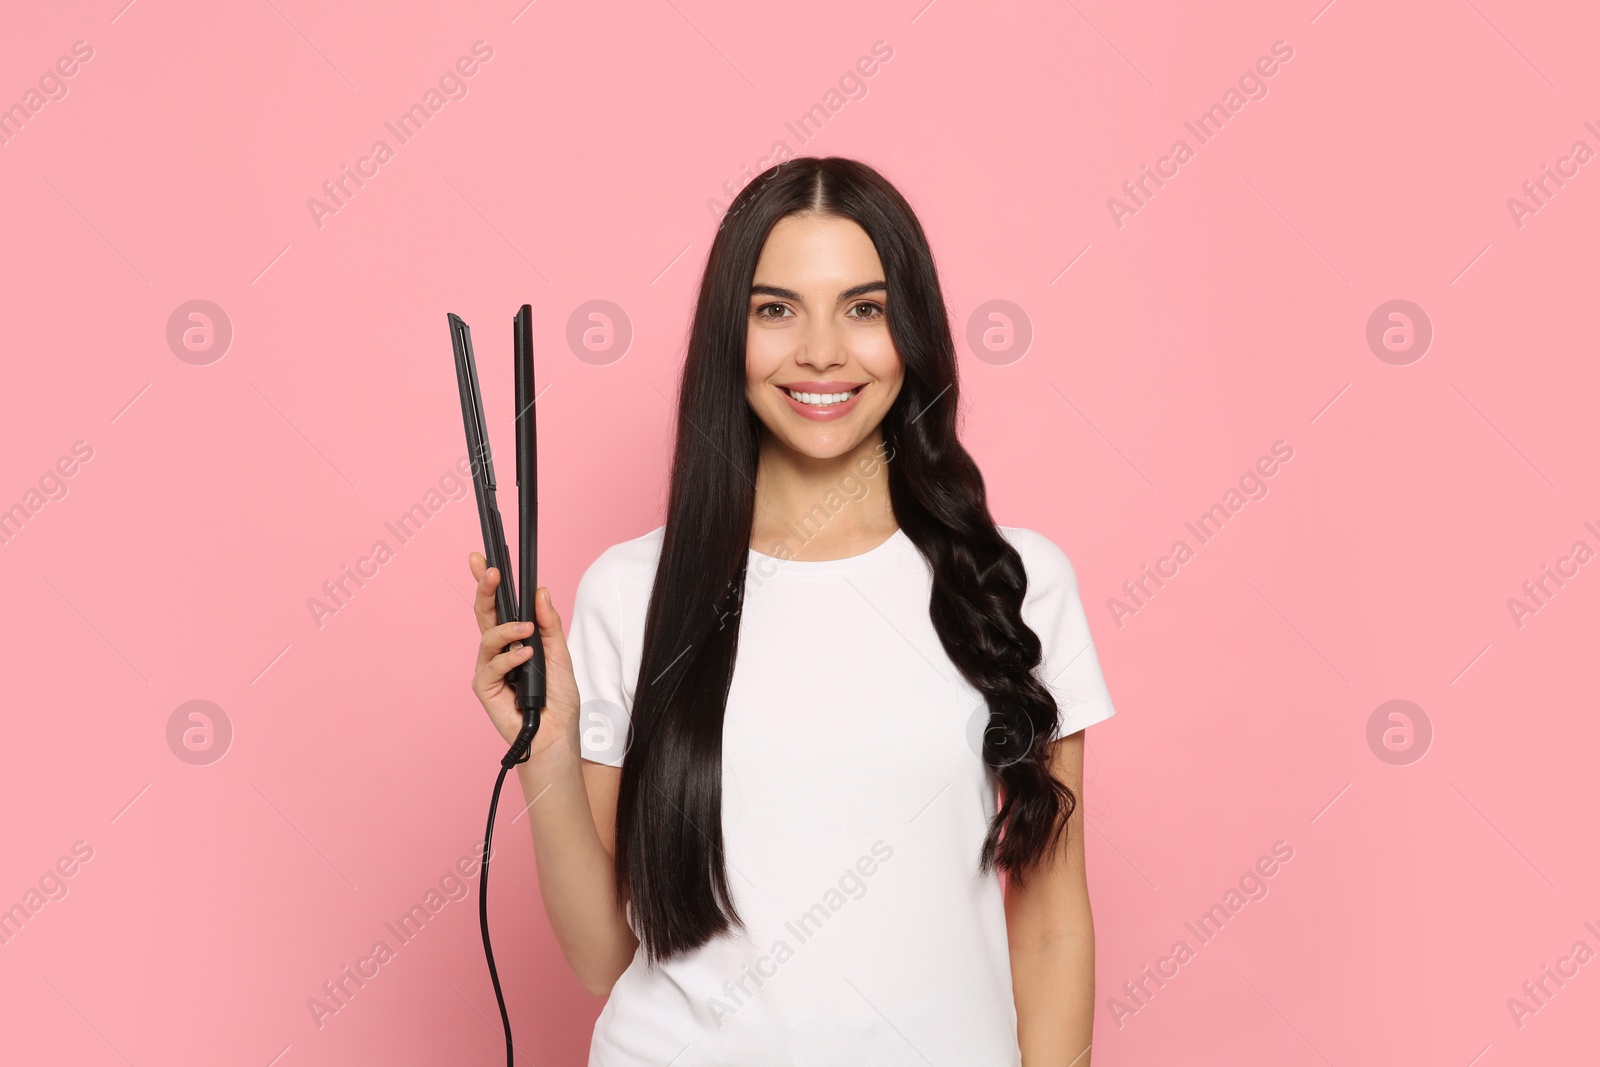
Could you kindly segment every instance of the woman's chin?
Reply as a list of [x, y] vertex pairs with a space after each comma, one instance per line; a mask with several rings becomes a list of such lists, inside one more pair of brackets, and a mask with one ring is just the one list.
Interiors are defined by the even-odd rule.
[[775, 430], [771, 422], [766, 423], [769, 434], [789, 451], [813, 460], [832, 460], [849, 454], [859, 446], [866, 435], [858, 427], [850, 424], [793, 426], [784, 421]]

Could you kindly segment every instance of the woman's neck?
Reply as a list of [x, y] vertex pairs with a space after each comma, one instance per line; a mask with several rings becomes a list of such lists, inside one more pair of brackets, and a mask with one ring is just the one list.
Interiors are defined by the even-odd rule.
[[759, 455], [751, 547], [764, 554], [798, 560], [830, 560], [860, 554], [885, 541], [897, 528], [888, 488], [888, 460], [891, 454], [877, 429], [848, 453], [822, 460], [792, 450], [764, 431]]

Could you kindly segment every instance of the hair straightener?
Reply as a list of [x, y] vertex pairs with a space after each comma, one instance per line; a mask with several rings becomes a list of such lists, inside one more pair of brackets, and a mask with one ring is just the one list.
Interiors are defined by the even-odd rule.
[[529, 659], [506, 675], [516, 692], [516, 705], [523, 715], [523, 727], [504, 757], [493, 791], [486, 829], [479, 894], [480, 925], [485, 954], [504, 1029], [508, 1067], [513, 1067], [514, 1049], [511, 1028], [494, 960], [487, 919], [487, 888], [495, 815], [504, 778], [511, 767], [526, 761], [546, 700], [545, 662], [534, 607], [537, 584], [537, 452], [531, 316], [531, 305], [524, 304], [513, 319], [516, 420], [516, 476], [519, 500], [519, 565], [523, 585], [519, 600], [497, 500], [497, 486], [468, 324], [454, 314], [447, 314], [451, 336], [463, 418], [487, 566], [498, 568], [500, 577], [496, 592], [496, 622], [533, 621], [536, 629], [527, 642], [534, 650]]

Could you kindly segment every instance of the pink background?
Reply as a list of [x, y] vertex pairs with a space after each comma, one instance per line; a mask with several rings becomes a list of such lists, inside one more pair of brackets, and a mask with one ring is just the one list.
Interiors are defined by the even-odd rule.
[[[498, 1062], [501, 1038], [476, 926], [476, 880], [320, 1029], [306, 1005], [477, 842], [501, 744], [467, 687], [475, 640], [464, 555], [479, 543], [471, 500], [451, 500], [404, 546], [387, 531], [464, 453], [444, 313], [472, 323], [511, 514], [510, 315], [532, 303], [543, 398], [543, 581], [567, 614], [578, 575], [603, 549], [660, 523], [673, 386], [717, 205], [783, 140], [793, 153], [861, 157], [902, 188], [930, 232], [961, 347], [966, 440], [987, 475], [996, 520], [1049, 533], [1073, 558], [1119, 716], [1088, 733], [1088, 853], [1099, 936], [1095, 1063], [1554, 1065], [1593, 1055], [1600, 963], [1590, 962], [1520, 1027], [1506, 1003], [1581, 940], [1600, 951], [1600, 864], [1593, 845], [1594, 687], [1600, 563], [1589, 562], [1520, 627], [1506, 602], [1600, 525], [1593, 419], [1599, 162], [1590, 162], [1520, 227], [1506, 202], [1600, 125], [1593, 11], [1509, 3], [967, 4], [560, 3], [360, 4], [103, 0], [13, 7], [0, 34], [0, 105], [20, 100], [81, 39], [94, 53], [0, 150], [6, 212], [0, 508], [19, 502], [78, 440], [94, 453], [0, 550], [6, 697], [0, 906], [18, 902], [78, 840], [94, 854], [0, 951], [0, 1057], [9, 1062], [260, 1065]], [[519, 789], [503, 806], [490, 916], [525, 1063], [581, 1065], [599, 1006], [568, 973], [540, 907]], [[1368, 317], [1396, 298], [1423, 308], [1435, 335], [1421, 360], [1393, 366], [1366, 343]], [[168, 747], [168, 719], [191, 699], [220, 706], [234, 732], [223, 759], [193, 766]], [[225, 355], [202, 366], [176, 358], [167, 320], [195, 298], [221, 306], [234, 332]], [[1294, 454], [1209, 545], [1184, 530], [1280, 439]], [[628, 351], [580, 359], [567, 340], [568, 317], [592, 299], [619, 304], [634, 331]], [[408, 144], [384, 130], [480, 39], [494, 53]], [[1185, 930], [1280, 840], [1294, 855], [1207, 945]], [[1294, 51], [1210, 144], [1184, 130], [1281, 39]], [[894, 52], [807, 145], [787, 129], [879, 41]], [[1434, 736], [1387, 763], [1367, 738], [1374, 709], [1393, 698], [1417, 704]], [[966, 325], [991, 300], [1014, 303], [1033, 330], [1028, 351], [974, 352]], [[1119, 228], [1106, 203], [1180, 137], [1196, 154]], [[305, 202], [382, 137], [395, 154], [319, 228]], [[1106, 602], [1183, 537], [1196, 555], [1120, 627]], [[306, 603], [382, 538], [395, 555], [320, 627]], [[1111, 1001], [1183, 938], [1196, 954], [1132, 1015]]]

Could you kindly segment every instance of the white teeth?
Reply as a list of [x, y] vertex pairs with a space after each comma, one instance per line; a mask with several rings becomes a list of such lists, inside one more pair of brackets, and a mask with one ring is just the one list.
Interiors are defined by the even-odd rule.
[[845, 392], [824, 394], [814, 393], [805, 393], [784, 389], [786, 393], [800, 402], [816, 406], [828, 406], [846, 401], [854, 394], [855, 390]]

